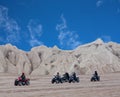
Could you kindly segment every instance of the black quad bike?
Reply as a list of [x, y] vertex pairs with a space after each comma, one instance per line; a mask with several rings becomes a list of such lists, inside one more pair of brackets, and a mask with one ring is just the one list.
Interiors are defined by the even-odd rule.
[[61, 78], [54, 76], [56, 77], [52, 78], [51, 82], [52, 84], [57, 83], [55, 84], [62, 83], [63, 83]]
[[100, 76], [96, 76], [94, 74], [91, 78], [91, 82], [96, 81], [100, 81]]
[[69, 81], [69, 83], [75, 83], [75, 82], [79, 83], [80, 79], [79, 81], [79, 77], [76, 77], [70, 76]]
[[62, 79], [61, 77], [62, 82], [69, 82], [69, 78], [67, 78], [63, 76]]

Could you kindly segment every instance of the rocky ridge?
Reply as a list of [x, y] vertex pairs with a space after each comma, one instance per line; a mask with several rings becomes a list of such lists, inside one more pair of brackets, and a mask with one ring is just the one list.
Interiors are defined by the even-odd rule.
[[45, 46], [40, 46], [32, 48], [31, 51], [27, 52], [21, 50], [16, 47], [11, 45], [12, 44], [1, 45], [0, 48], [0, 72], [4, 72], [17, 74], [21, 74], [21, 72], [24, 72], [29, 75], [51, 75], [56, 73], [57, 72], [63, 73], [66, 72], [72, 72], [74, 71], [78, 73], [79, 74], [86, 74], [93, 73], [94, 70], [96, 70], [101, 73], [117, 72], [120, 71], [120, 44], [113, 42], [104, 43], [101, 39], [98, 39], [93, 42], [83, 45], [80, 46], [73, 50], [62, 50], [55, 46], [53, 48], [49, 48]]

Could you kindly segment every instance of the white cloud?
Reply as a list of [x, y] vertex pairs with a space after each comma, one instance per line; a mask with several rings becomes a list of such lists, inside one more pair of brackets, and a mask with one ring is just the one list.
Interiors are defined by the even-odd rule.
[[61, 18], [62, 22], [61, 24], [57, 24], [56, 29], [57, 30], [61, 31], [67, 28], [66, 20], [65, 19], [63, 15], [63, 13], [60, 18]]
[[111, 36], [105, 35], [100, 38], [102, 38], [104, 42], [110, 42], [111, 40]]
[[[16, 21], [8, 16], [8, 8], [5, 7], [0, 5], [0, 28], [3, 29], [4, 33], [4, 34], [7, 36], [3, 38], [4, 40], [4, 42], [15, 43], [15, 42], [19, 42], [20, 37], [19, 36], [20, 27], [18, 25]], [[2, 41], [1, 39], [0, 41]]]
[[34, 46], [38, 46], [43, 44], [43, 42], [39, 41], [43, 31], [42, 30], [42, 25], [38, 23], [34, 20], [30, 20], [27, 27], [28, 27], [29, 33], [30, 31], [30, 36], [31, 40], [29, 42], [32, 47]]
[[80, 45], [81, 43], [78, 41], [79, 35], [73, 31], [70, 31], [68, 30], [66, 21], [63, 15], [61, 15], [62, 24], [61, 22], [61, 24], [57, 24], [56, 26], [56, 30], [59, 31], [59, 36], [58, 37], [60, 44], [62, 47], [66, 47], [68, 49], [73, 49]]
[[103, 5], [103, 1], [102, 0], [98, 0], [96, 3], [96, 6], [99, 7]]
[[[70, 37], [68, 43], [67, 41], [67, 45], [71, 47], [73, 49], [80, 45], [81, 43], [80, 42], [76, 40], [79, 36], [76, 34], [74, 36], [74, 33], [70, 33], [72, 34]], [[72, 37], [71, 38], [71, 36], [72, 36]]]
[[42, 25], [33, 20], [30, 20], [27, 27], [28, 27], [29, 33], [30, 31], [31, 38], [33, 38], [40, 37], [42, 34]]
[[43, 42], [39, 41], [36, 39], [32, 39], [31, 41], [30, 39], [30, 44], [32, 47], [36, 46], [43, 45]]

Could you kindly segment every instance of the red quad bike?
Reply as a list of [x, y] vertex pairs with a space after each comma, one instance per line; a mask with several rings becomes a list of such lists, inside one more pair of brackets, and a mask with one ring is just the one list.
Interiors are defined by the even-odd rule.
[[14, 85], [17, 86], [21, 86], [30, 85], [30, 79], [26, 78], [28, 79], [22, 80], [21, 77], [18, 77], [18, 79], [15, 79]]

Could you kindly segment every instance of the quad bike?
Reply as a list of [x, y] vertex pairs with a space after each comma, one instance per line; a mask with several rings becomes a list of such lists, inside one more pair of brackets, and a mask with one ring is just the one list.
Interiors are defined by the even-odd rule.
[[91, 78], [91, 81], [100, 81], [100, 76], [95, 76], [94, 74]]
[[61, 79], [62, 78], [59, 78], [55, 76], [56, 77], [52, 78], [51, 82], [52, 84], [57, 83], [55, 84], [62, 83], [63, 83]]
[[69, 79], [69, 83], [73, 82], [73, 83], [77, 82], [78, 84], [79, 80], [79, 77], [74, 78], [72, 75]]
[[30, 85], [30, 79], [26, 78], [28, 79], [22, 80], [19, 76], [18, 79], [15, 79], [14, 84], [15, 86], [19, 86]]
[[61, 78], [62, 82], [69, 82], [69, 79], [65, 77], [63, 77]]

